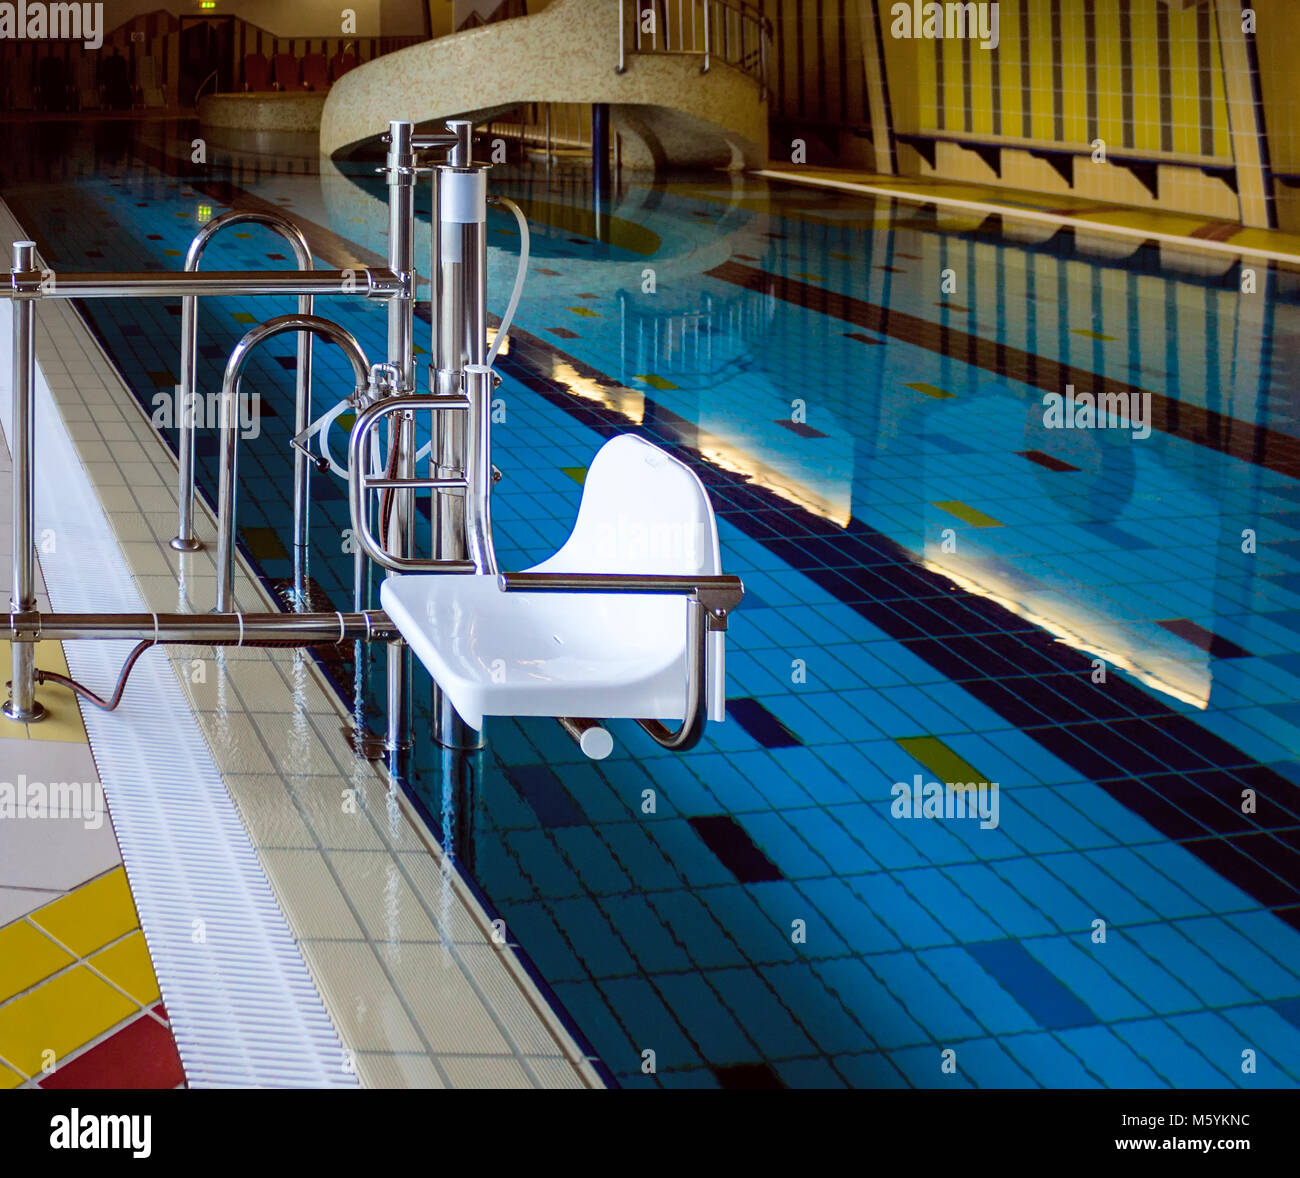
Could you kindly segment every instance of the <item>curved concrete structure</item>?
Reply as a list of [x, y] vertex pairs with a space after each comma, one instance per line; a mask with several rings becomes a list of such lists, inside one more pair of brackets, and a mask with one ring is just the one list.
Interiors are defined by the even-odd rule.
[[311, 131], [319, 128], [326, 97], [326, 93], [307, 91], [288, 91], [284, 92], [224, 93], [206, 95], [199, 101], [197, 113], [201, 126], [254, 131]]
[[623, 138], [622, 167], [660, 170], [666, 166], [743, 168], [764, 166], [767, 143], [767, 103], [760, 100], [758, 82], [741, 71], [716, 61], [704, 75], [699, 55], [628, 53], [625, 73], [618, 74], [620, 4], [587, 0], [557, 0], [543, 12], [440, 38], [389, 54], [345, 74], [330, 90], [321, 119], [321, 153], [328, 155], [386, 131], [391, 119], [406, 119], [420, 123], [457, 116], [483, 116], [527, 102], [611, 103], [614, 126]]

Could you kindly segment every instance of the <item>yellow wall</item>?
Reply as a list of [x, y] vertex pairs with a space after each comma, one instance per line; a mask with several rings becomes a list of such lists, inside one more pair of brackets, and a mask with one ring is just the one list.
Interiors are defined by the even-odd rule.
[[[1059, 141], [1079, 146], [1101, 136], [1109, 148], [1148, 152], [1172, 151], [1183, 155], [1229, 155], [1228, 122], [1214, 22], [1199, 18], [1197, 6], [1164, 5], [1160, 0], [1129, 0], [1132, 36], [1127, 45], [1132, 79], [1133, 117], [1126, 127], [1123, 116], [1122, 73], [1125, 51], [1120, 34], [1122, 0], [1095, 0], [1095, 35], [1087, 37], [1084, 0], [1058, 0], [1060, 36], [1054, 39], [1053, 0], [1000, 0], [1000, 46], [992, 51], [972, 45], [966, 55], [959, 40], [896, 40], [887, 36], [897, 62], [889, 81], [904, 75], [917, 81], [916, 122], [907, 123], [908, 108], [895, 111], [895, 130], [904, 132], [930, 130], [967, 131], [964, 85], [969, 57], [972, 113], [970, 133], [991, 136], [993, 100], [1001, 105], [1001, 136], [1050, 142]], [[1030, 86], [1027, 95], [1021, 91], [1021, 19], [1027, 11], [1029, 23]], [[1157, 7], [1165, 7], [1169, 30], [1169, 70], [1162, 75], [1157, 34]], [[1212, 68], [1207, 80], [1202, 77], [1198, 44], [1205, 27]], [[1089, 122], [1088, 80], [1090, 65], [1095, 72], [1096, 121]], [[1208, 86], [1208, 139], [1202, 134], [1202, 82]], [[935, 76], [942, 61], [944, 84], [942, 104], [938, 99]], [[1060, 90], [1053, 84], [1059, 70]], [[1162, 91], [1168, 111], [1162, 113]]]

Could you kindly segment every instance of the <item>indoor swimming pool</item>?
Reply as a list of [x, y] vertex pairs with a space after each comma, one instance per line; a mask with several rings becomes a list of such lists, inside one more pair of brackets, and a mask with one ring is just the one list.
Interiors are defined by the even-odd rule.
[[[1293, 394], [1300, 364], [1300, 272], [1219, 254], [723, 174], [623, 185], [602, 241], [574, 174], [533, 164], [494, 171], [493, 190], [518, 200], [533, 227], [531, 267], [495, 392], [493, 524], [502, 568], [524, 568], [556, 551], [569, 533], [592, 456], [608, 437], [630, 430], [668, 449], [697, 472], [715, 502], [726, 571], [743, 577], [747, 595], [729, 630], [728, 720], [687, 755], [666, 753], [631, 724], [616, 723], [614, 754], [592, 762], [548, 719], [491, 719], [486, 753], [450, 766], [429, 738], [428, 678], [421, 675], [407, 788], [608, 1077], [625, 1087], [1211, 1087], [1300, 1085], [1300, 435]], [[230, 207], [283, 209], [301, 222], [320, 267], [373, 266], [385, 254], [383, 184], [367, 160], [320, 178], [313, 159], [190, 155], [197, 123], [11, 126], [11, 153], [0, 166], [5, 200], [54, 270], [177, 270], [198, 227]], [[290, 580], [294, 342], [285, 336], [252, 358], [243, 387], [258, 397], [240, 455], [242, 550], [281, 597]], [[178, 379], [179, 300], [83, 302], [81, 312], [148, 414], [167, 404]], [[321, 609], [351, 609], [353, 573], [345, 483], [313, 476], [310, 591]], [[234, 343], [289, 299], [209, 298], [199, 314], [200, 391], [215, 392]], [[292, 264], [284, 239], [251, 225], [213, 240], [204, 265], [229, 270]], [[914, 782], [979, 782], [983, 811], [944, 822], [898, 813]], [[317, 308], [351, 330], [371, 357], [385, 355], [385, 309], [365, 301], [319, 298]], [[489, 309], [503, 310], [519, 247], [512, 217], [490, 213]], [[351, 387], [351, 370], [336, 349], [317, 346], [314, 411], [321, 414]], [[1082, 406], [1107, 395], [1126, 412], [1100, 428], [1067, 428]], [[198, 433], [198, 485], [216, 496], [217, 438]], [[427, 305], [417, 320], [417, 361], [429, 361]], [[356, 669], [341, 659], [327, 669], [348, 696]], [[947, 1047], [963, 1059], [956, 1075], [936, 1064]]]

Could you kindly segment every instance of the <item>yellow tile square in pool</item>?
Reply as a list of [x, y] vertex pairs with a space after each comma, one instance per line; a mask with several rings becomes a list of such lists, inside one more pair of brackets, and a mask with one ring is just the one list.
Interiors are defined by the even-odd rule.
[[922, 393], [935, 399], [954, 399], [956, 395], [936, 386], [923, 382], [912, 383], [906, 384], [905, 387]]
[[0, 929], [0, 1002], [5, 1001], [73, 962], [74, 958], [25, 920], [20, 920]]
[[31, 914], [31, 921], [80, 956], [84, 957], [138, 926], [138, 921], [124, 870], [119, 867]]
[[928, 735], [896, 738], [895, 742], [945, 783], [978, 783], [985, 780], [981, 773], [972, 766], [943, 741], [936, 737]]
[[87, 960], [89, 964], [143, 1006], [147, 1006], [161, 997], [143, 933], [136, 931], [117, 943], [97, 953]]
[[0, 1091], [5, 1090], [13, 1089], [24, 1082], [24, 1077], [13, 1071], [10, 1068], [0, 1065]]
[[961, 501], [937, 501], [933, 505], [955, 516], [971, 526], [978, 527], [999, 527], [1003, 526], [1000, 521], [973, 507]]
[[36, 1075], [41, 1069], [45, 1052], [53, 1052], [56, 1062], [138, 1011], [138, 1007], [85, 967], [79, 966], [0, 1007], [0, 1055], [29, 1075]]
[[679, 387], [670, 381], [656, 374], [635, 374], [635, 379], [643, 381], [659, 391], [674, 390]]

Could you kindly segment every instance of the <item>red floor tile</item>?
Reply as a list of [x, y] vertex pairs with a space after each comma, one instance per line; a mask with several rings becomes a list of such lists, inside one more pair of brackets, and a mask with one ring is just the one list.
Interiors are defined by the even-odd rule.
[[151, 1016], [146, 1015], [138, 1018], [84, 1054], [66, 1064], [41, 1081], [41, 1088], [95, 1090], [118, 1089], [169, 1089], [183, 1082], [184, 1075], [171, 1033]]

